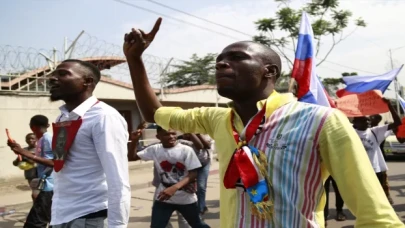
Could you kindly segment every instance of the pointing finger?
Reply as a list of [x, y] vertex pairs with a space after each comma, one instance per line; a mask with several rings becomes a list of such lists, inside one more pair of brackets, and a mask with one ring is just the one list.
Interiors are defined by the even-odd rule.
[[139, 29], [140, 32], [143, 37], [146, 37], [146, 34], [143, 30]]
[[163, 18], [159, 17], [156, 22], [153, 28], [149, 34], [153, 36], [151, 37], [154, 37], [158, 31], [160, 27], [162, 20], [162, 19]]

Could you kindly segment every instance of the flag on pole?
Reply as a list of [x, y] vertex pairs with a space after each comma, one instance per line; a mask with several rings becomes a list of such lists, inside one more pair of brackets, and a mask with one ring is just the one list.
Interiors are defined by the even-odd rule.
[[373, 90], [380, 90], [383, 94], [390, 84], [396, 77], [401, 70], [403, 65], [401, 67], [390, 71], [382, 75], [368, 76], [347, 76], [343, 77], [344, 84], [346, 84], [346, 87], [337, 91], [336, 94], [339, 98], [340, 97], [351, 94], [357, 94], [367, 92]]
[[298, 86], [297, 95], [299, 101], [321, 105], [331, 107], [335, 107], [333, 100], [329, 97], [316, 73], [315, 45], [313, 32], [311, 24], [308, 16], [306, 12], [303, 12], [302, 14], [298, 40], [293, 69], [292, 74], [292, 78], [296, 81]]

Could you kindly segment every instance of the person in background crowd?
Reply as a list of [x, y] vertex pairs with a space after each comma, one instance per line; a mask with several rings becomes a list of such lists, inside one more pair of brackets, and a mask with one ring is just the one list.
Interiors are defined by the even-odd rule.
[[[136, 151], [141, 151], [145, 149], [150, 146], [156, 145], [157, 144], [161, 144], [161, 142], [153, 143], [149, 145], [145, 146], [141, 146], [141, 143], [139, 143], [143, 131], [147, 126], [146, 122], [142, 121], [140, 125], [137, 128], [137, 130], [131, 133], [131, 141], [129, 153], [128, 152], [128, 157], [129, 161], [133, 158], [132, 155], [131, 151], [138, 152]], [[157, 164], [154, 161], [153, 176], [152, 184], [155, 188], [155, 195], [157, 191], [161, 181], [161, 179], [157, 170], [158, 170]], [[179, 228], [190, 228], [190, 227], [187, 222], [184, 218], [181, 213], [180, 213], [176, 210], [177, 217], [178, 223]], [[171, 225], [170, 220], [165, 228], [173, 228], [172, 224]], [[183, 140], [177, 140], [181, 143], [185, 141]], [[154, 194], [153, 200], [155, 200], [155, 196]]]
[[109, 105], [97, 99], [93, 94], [97, 84], [100, 80], [101, 74], [98, 68], [89, 62], [73, 59], [68, 59], [59, 64], [50, 76], [50, 85], [51, 101], [62, 100], [66, 103], [59, 108], [61, 112], [53, 126], [54, 144], [55, 194], [52, 207], [52, 228], [84, 228], [88, 227], [99, 228], [127, 228], [130, 210], [131, 192], [129, 181], [127, 153], [128, 153], [128, 129], [126, 121], [118, 111]]
[[31, 180], [31, 187], [39, 191], [39, 192], [27, 217], [24, 228], [46, 228], [51, 220], [51, 212], [53, 192], [53, 188], [54, 186], [52, 173], [53, 161], [54, 156], [52, 152], [52, 134], [46, 131], [50, 127], [48, 117], [41, 115], [36, 115], [31, 118], [30, 123], [30, 128], [38, 140], [36, 146], [36, 150], [35, 155], [30, 151], [24, 149], [17, 143], [8, 141], [8, 144], [15, 153], [19, 154], [37, 164], [37, 170], [38, 178]]
[[[393, 107], [388, 100], [384, 99], [388, 106], [394, 121], [394, 123], [388, 124], [386, 125], [370, 127], [370, 119], [366, 117], [355, 117], [353, 120], [353, 126], [361, 140], [374, 170], [382, 187], [384, 188], [385, 182], [384, 171], [385, 173], [388, 169], [387, 165], [384, 159], [383, 153], [381, 150], [381, 143], [385, 140], [388, 131], [394, 130], [401, 125], [401, 120]], [[375, 125], [376, 120], [373, 120], [376, 118], [372, 118], [374, 123], [372, 124]]]
[[329, 195], [331, 182], [335, 193], [335, 197], [336, 215], [336, 220], [339, 221], [344, 221], [346, 220], [346, 216], [343, 212], [343, 208], [344, 202], [341, 196], [338, 188], [336, 183], [332, 177], [330, 175], [329, 177], [325, 182], [325, 186], [326, 202], [324, 210], [325, 225], [326, 224], [328, 223], [326, 222], [329, 215]]
[[[191, 147], [178, 143], [175, 131], [165, 130], [158, 126], [157, 129], [157, 137], [161, 143], [150, 146], [143, 150], [138, 152], [132, 149], [128, 155], [129, 161], [146, 160], [153, 160], [160, 180], [159, 187], [156, 189], [152, 211], [151, 224], [151, 228], [163, 228], [167, 226], [171, 216], [174, 211], [179, 211], [183, 216], [191, 227], [196, 228], [205, 228], [210, 227], [202, 221], [199, 215], [196, 192], [195, 181], [197, 174], [197, 170], [201, 165], [196, 155]], [[139, 130], [132, 137], [137, 144], [141, 134]], [[133, 144], [132, 148], [137, 148]]]
[[[32, 192], [31, 196], [33, 201], [34, 201], [39, 192], [37, 189], [31, 188], [31, 183], [34, 178], [37, 178], [37, 174], [36, 163], [24, 156], [20, 162], [18, 157], [13, 161], [13, 165], [16, 166], [20, 166], [18, 165], [25, 162], [25, 163], [24, 167], [19, 167], [24, 170], [24, 176], [28, 183], [28, 184], [32, 190]], [[26, 144], [27, 142], [27, 147], [23, 148], [24, 149], [31, 152], [34, 156], [35, 155], [36, 143], [37, 139], [34, 133], [28, 133], [25, 138]]]
[[[383, 184], [382, 186], [386, 195], [388, 199], [391, 204], [394, 204], [394, 202], [390, 194], [389, 189], [389, 182], [388, 178], [387, 171], [383, 171], [385, 172], [382, 172], [383, 178]], [[384, 148], [385, 142], [385, 140], [388, 136], [395, 135], [394, 132], [396, 132], [397, 129], [392, 129], [394, 130], [390, 130], [386, 131], [384, 138], [380, 145], [380, 149], [386, 162], [387, 158], [386, 152]], [[377, 115], [373, 115], [369, 117], [370, 121], [370, 124], [372, 128], [378, 126], [382, 120], [382, 116], [378, 114]], [[401, 144], [405, 142], [405, 140], [404, 138], [400, 138], [396, 136], [398, 142], [402, 143]], [[387, 125], [388, 123], [384, 124]]]
[[149, 82], [141, 54], [150, 46], [158, 31], [162, 20], [159, 17], [150, 33], [134, 28], [125, 36], [123, 48], [130, 71], [138, 107], [146, 121], [155, 122], [165, 129], [174, 129], [182, 132], [208, 134], [214, 139], [220, 162], [219, 170], [221, 183], [220, 204], [221, 228], [246, 227], [324, 227], [323, 211], [325, 203], [324, 182], [330, 174], [335, 180], [344, 200], [356, 217], [356, 228], [383, 227], [404, 227], [386, 197], [381, 197], [384, 193], [370, 164], [366, 162], [367, 156], [360, 140], [346, 116], [335, 109], [295, 101], [292, 94], [279, 94], [274, 89], [275, 83], [281, 74], [281, 57], [267, 46], [249, 41], [236, 42], [224, 48], [216, 61], [216, 83], [219, 94], [232, 100], [230, 108], [204, 107], [185, 110], [177, 107], [163, 107]]
[[188, 145], [191, 146], [195, 152], [202, 166], [198, 171], [197, 178], [197, 193], [198, 203], [201, 216], [208, 211], [206, 204], [206, 195], [207, 183], [209, 175], [211, 160], [212, 153], [210, 152], [211, 148], [211, 141], [212, 141], [209, 137], [205, 137], [200, 134], [184, 134], [177, 138], [182, 139], [192, 142]]

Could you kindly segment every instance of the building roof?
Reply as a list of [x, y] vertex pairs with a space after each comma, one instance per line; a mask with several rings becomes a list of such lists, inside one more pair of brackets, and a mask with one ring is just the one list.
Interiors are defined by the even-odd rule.
[[[198, 85], [194, 86], [191, 86], [179, 88], [175, 88], [165, 89], [164, 88], [163, 93], [168, 94], [173, 94], [187, 92], [195, 91], [200, 90], [212, 89], [216, 89], [216, 86], [214, 85]], [[134, 89], [133, 88], [132, 84], [124, 82], [111, 78], [103, 76], [102, 76], [100, 80], [100, 81], [108, 83], [126, 88], [130, 89]], [[162, 90], [154, 88], [155, 93], [160, 94]]]
[[[46, 76], [50, 71], [51, 70], [49, 66], [45, 66], [45, 67], [38, 68], [20, 75], [16, 77], [8, 82], [0, 82], [0, 87], [12, 87], [19, 83], [27, 83], [26, 79], [33, 78], [42, 78]], [[110, 68], [123, 63], [126, 62], [126, 59], [122, 57], [110, 56], [99, 56], [97, 57], [93, 57], [83, 58], [79, 59], [83, 61], [89, 62], [97, 66], [100, 70], [101, 71], [106, 69], [110, 69]]]

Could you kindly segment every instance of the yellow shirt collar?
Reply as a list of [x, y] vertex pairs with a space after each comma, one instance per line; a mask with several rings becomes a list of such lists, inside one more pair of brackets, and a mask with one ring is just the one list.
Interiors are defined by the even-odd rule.
[[[262, 108], [267, 101], [266, 113], [266, 117], [269, 117], [275, 110], [284, 105], [293, 101], [297, 100], [292, 93], [285, 93], [281, 94], [274, 90], [273, 91], [267, 99], [265, 99], [258, 101], [256, 105], [258, 110], [262, 109]], [[228, 103], [228, 107], [234, 109], [234, 105], [233, 101]]]

